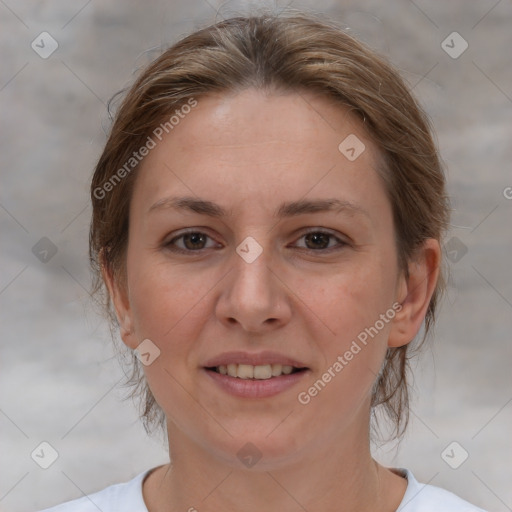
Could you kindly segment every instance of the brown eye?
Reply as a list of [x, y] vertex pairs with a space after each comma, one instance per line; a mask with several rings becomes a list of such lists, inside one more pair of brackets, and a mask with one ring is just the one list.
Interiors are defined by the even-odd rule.
[[331, 233], [323, 231], [312, 231], [305, 234], [299, 239], [304, 239], [305, 244], [299, 247], [309, 250], [315, 251], [337, 249], [341, 248], [347, 244], [342, 240]]
[[329, 240], [331, 236], [324, 233], [311, 233], [306, 235], [305, 234], [306, 247], [313, 249], [326, 249], [329, 245]]
[[196, 233], [189, 233], [182, 236], [184, 244], [186, 248], [191, 250], [204, 248], [203, 246], [207, 237], [203, 234], [198, 232]]
[[214, 246], [211, 245], [207, 248], [207, 241], [212, 238], [202, 232], [190, 231], [180, 235], [165, 243], [165, 247], [173, 251], [180, 252], [197, 252]]

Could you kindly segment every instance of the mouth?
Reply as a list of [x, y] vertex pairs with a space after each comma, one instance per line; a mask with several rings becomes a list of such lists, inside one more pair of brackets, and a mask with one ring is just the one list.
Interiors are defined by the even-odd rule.
[[284, 392], [298, 385], [312, 370], [303, 363], [284, 354], [271, 351], [262, 351], [257, 353], [244, 351], [236, 351], [232, 352], [226, 352], [204, 362], [202, 367], [203, 373], [208, 379], [208, 387], [213, 384], [214, 388], [235, 397], [250, 399], [258, 399], [267, 398]]
[[239, 352], [225, 353], [207, 361], [202, 369], [208, 380], [208, 386], [213, 384], [214, 388], [237, 398], [252, 399], [261, 399], [271, 397], [292, 389], [299, 384], [312, 369], [307, 367], [302, 363], [283, 354], [267, 351], [256, 353]]
[[210, 367], [205, 367], [206, 370], [221, 375], [244, 380], [267, 380], [277, 378], [288, 375], [304, 372], [309, 369], [306, 367], [298, 367], [290, 365], [278, 364], [263, 364], [259, 365], [241, 364], [232, 363], [232, 364], [214, 366]]

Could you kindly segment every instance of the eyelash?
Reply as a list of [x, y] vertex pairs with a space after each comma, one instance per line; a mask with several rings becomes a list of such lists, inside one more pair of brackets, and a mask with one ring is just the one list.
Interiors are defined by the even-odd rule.
[[[350, 244], [329, 232], [319, 229], [315, 229], [304, 233], [300, 236], [299, 240], [305, 236], [312, 234], [319, 234], [327, 236], [337, 241], [338, 245], [334, 247], [315, 249], [311, 249], [300, 247], [299, 249], [312, 253], [329, 253], [333, 251], [339, 250]], [[195, 250], [185, 249], [179, 248], [174, 245], [177, 240], [183, 239], [184, 236], [194, 234], [205, 235], [207, 238], [212, 239], [209, 235], [201, 231], [192, 229], [187, 231], [186, 231], [168, 241], [163, 244], [165, 248], [173, 252], [183, 254], [200, 253], [210, 248], [206, 248]]]

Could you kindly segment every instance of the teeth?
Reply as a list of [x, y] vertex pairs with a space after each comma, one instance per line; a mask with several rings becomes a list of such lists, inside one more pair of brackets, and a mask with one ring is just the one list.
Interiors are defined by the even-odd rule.
[[292, 366], [284, 365], [282, 367], [282, 372], [285, 374], [289, 374], [293, 371], [293, 367]]
[[270, 365], [262, 365], [260, 366], [254, 366], [253, 378], [257, 379], [268, 379], [272, 377], [272, 366]]
[[282, 365], [280, 364], [275, 364], [271, 366], [272, 368], [272, 376], [277, 376], [281, 375], [282, 371]]
[[244, 364], [231, 364], [227, 365], [221, 365], [216, 368], [216, 371], [220, 374], [243, 379], [251, 379], [264, 380], [282, 375], [287, 375], [293, 372], [293, 366], [277, 364], [258, 365], [256, 366]]
[[235, 375], [239, 378], [244, 379], [254, 378], [254, 371], [255, 367], [251, 365], [240, 364], [239, 366], [238, 364], [237, 375]]

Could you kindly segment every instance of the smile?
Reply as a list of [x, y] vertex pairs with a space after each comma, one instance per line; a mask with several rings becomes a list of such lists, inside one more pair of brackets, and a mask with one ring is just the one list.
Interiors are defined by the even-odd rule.
[[305, 368], [298, 368], [290, 365], [274, 364], [253, 365], [247, 364], [230, 364], [226, 365], [221, 365], [207, 369], [214, 371], [219, 374], [241, 379], [265, 380], [302, 371]]
[[[203, 368], [204, 373], [210, 382], [214, 384], [215, 388], [234, 397], [248, 399], [260, 399], [272, 397], [290, 389], [298, 385], [306, 375], [310, 373], [309, 368], [297, 368], [286, 365], [256, 365], [258, 366], [230, 364], [217, 367]], [[230, 372], [236, 376], [231, 375], [227, 372]], [[221, 373], [221, 371], [226, 371], [226, 373]], [[272, 371], [276, 374], [272, 376]]]

